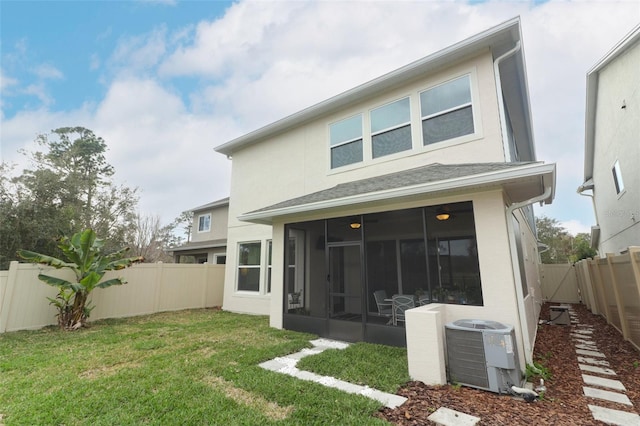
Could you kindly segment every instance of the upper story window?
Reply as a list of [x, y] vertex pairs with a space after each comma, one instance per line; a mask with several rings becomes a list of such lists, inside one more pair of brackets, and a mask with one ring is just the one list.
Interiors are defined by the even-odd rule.
[[427, 145], [465, 135], [474, 133], [474, 128], [470, 82], [470, 77], [467, 75], [450, 81], [420, 93], [420, 97], [423, 139], [423, 144]]
[[614, 181], [616, 192], [616, 194], [621, 194], [624, 190], [624, 185], [620, 168], [619, 162], [617, 159], [612, 169], [612, 170]]
[[211, 229], [211, 214], [206, 214], [204, 215], [200, 215], [198, 218], [198, 232], [209, 232]]
[[363, 161], [363, 144], [362, 115], [360, 114], [335, 123], [330, 125], [331, 169]]
[[412, 148], [410, 114], [410, 98], [407, 97], [372, 110], [370, 114], [371, 122], [372, 156], [376, 158], [395, 153], [411, 149]]

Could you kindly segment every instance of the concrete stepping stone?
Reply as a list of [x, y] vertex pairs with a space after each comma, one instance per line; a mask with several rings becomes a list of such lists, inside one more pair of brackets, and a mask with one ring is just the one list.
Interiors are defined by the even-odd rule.
[[627, 391], [621, 381], [609, 379], [583, 374], [582, 375], [583, 381], [588, 385], [603, 387], [623, 391]]
[[583, 387], [583, 389], [585, 396], [592, 398], [600, 399], [608, 401], [622, 404], [626, 405], [631, 406], [633, 405], [629, 398], [624, 394], [598, 389], [587, 387]]
[[596, 365], [605, 366], [610, 366], [609, 362], [605, 360], [600, 360], [592, 358], [586, 357], [582, 357], [578, 356], [577, 358], [579, 363], [583, 363]]
[[477, 424], [480, 420], [480, 418], [473, 416], [444, 407], [440, 407], [432, 414], [427, 418], [438, 425], [447, 426], [471, 426]]
[[580, 349], [592, 351], [598, 351], [598, 350], [597, 346], [593, 345], [581, 344], [575, 344], [576, 349]]
[[587, 405], [591, 411], [594, 418], [607, 424], [621, 426], [640, 426], [640, 417], [638, 414], [616, 410], [601, 407], [593, 405]]
[[579, 364], [579, 368], [583, 371], [589, 371], [587, 372], [597, 373], [605, 375], [616, 375], [615, 371], [609, 368], [604, 368], [596, 366], [589, 365]]
[[573, 333], [582, 334], [589, 334], [587, 335], [593, 334], [593, 331], [591, 330], [585, 330], [582, 329], [578, 330], [574, 330]]
[[606, 358], [606, 356], [600, 352], [596, 351], [580, 349], [576, 349], [576, 353], [579, 355], [583, 355], [595, 357]]
[[595, 342], [588, 340], [578, 339], [574, 339], [574, 343], [577, 344], [579, 344], [591, 346], [595, 347], [596, 346]]

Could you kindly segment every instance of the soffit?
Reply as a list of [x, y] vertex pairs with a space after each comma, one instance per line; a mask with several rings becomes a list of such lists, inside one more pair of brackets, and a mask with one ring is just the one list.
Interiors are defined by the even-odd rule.
[[227, 239], [218, 239], [216, 240], [209, 240], [197, 242], [191, 242], [179, 247], [173, 248], [169, 251], [175, 252], [179, 252], [195, 250], [200, 250], [214, 248], [225, 247], [227, 244]]

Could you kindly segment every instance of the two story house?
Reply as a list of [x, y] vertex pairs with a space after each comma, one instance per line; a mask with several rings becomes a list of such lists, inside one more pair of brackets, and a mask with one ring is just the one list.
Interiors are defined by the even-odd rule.
[[223, 310], [269, 315], [272, 327], [310, 332], [329, 338], [406, 346], [405, 323], [390, 317], [375, 295], [388, 304], [398, 294], [414, 296], [421, 304], [442, 304], [446, 322], [466, 318], [493, 320], [514, 325], [521, 359], [531, 353], [541, 301], [536, 234], [532, 207], [534, 203], [550, 203], [554, 197], [555, 165], [536, 162], [520, 22], [518, 17], [355, 88], [215, 148], [232, 159], [227, 260]]
[[637, 26], [591, 69], [587, 74], [586, 119], [584, 173], [584, 182], [578, 189], [579, 193], [592, 190], [595, 215], [597, 224], [592, 228], [592, 246], [604, 257], [608, 253], [616, 254], [624, 251], [630, 246], [640, 245], [640, 173], [637, 168], [640, 163], [640, 26]]
[[229, 198], [225, 198], [200, 206], [196, 207], [190, 210], [193, 214], [193, 218], [188, 231], [189, 233], [188, 242], [182, 246], [173, 249], [172, 254], [176, 263], [195, 263], [226, 264], [227, 237], [227, 231], [229, 207]]

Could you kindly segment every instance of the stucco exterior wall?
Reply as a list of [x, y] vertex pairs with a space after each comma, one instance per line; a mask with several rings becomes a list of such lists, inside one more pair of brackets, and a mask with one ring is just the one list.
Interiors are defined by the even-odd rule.
[[[228, 218], [229, 209], [227, 205], [215, 208], [206, 210], [195, 211], [192, 223], [191, 240], [193, 242], [222, 239], [227, 238]], [[199, 217], [206, 214], [211, 214], [211, 227], [209, 231], [203, 232], [198, 232], [198, 223]]]
[[[594, 194], [596, 217], [601, 229], [599, 252], [601, 256], [607, 253], [618, 253], [629, 246], [640, 245], [640, 174], [638, 170], [640, 157], [640, 41], [636, 43], [600, 71], [597, 95], [593, 180], [595, 185]], [[617, 195], [612, 170], [617, 159], [619, 163], [625, 190]]]
[[[266, 241], [271, 239], [271, 227], [238, 221], [237, 216], [286, 200], [332, 187], [343, 182], [368, 178], [437, 162], [452, 163], [502, 162], [504, 159], [492, 58], [488, 50], [471, 59], [380, 93], [372, 98], [300, 126], [285, 133], [234, 152], [232, 170], [230, 194], [227, 260], [224, 309], [265, 315], [271, 310], [265, 284], [261, 281], [260, 292], [251, 294], [236, 292], [237, 272], [237, 250], [239, 242], [262, 241], [262, 263], [266, 265]], [[363, 113], [363, 127], [368, 128], [368, 113], [371, 109], [408, 96], [411, 100], [413, 150], [330, 170], [329, 124], [357, 113]], [[474, 135], [423, 147], [422, 142], [419, 102], [419, 92], [464, 74], [471, 74], [476, 131]], [[365, 135], [363, 146], [365, 150], [370, 149], [370, 142]], [[274, 248], [275, 255], [280, 249]]]

